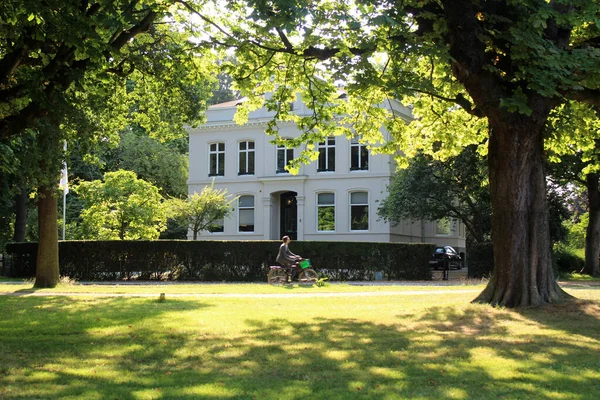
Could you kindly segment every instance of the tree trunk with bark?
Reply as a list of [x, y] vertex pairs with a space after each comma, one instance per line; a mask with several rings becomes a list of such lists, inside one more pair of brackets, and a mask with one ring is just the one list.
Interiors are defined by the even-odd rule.
[[57, 203], [57, 198], [54, 189], [43, 186], [39, 188], [38, 195], [38, 214], [39, 236], [36, 271], [36, 278], [34, 286], [38, 288], [48, 288], [55, 287], [59, 281], [58, 244], [58, 226]]
[[26, 238], [27, 218], [27, 200], [28, 196], [27, 189], [21, 186], [21, 192], [15, 196], [15, 221], [13, 239], [14, 242], [24, 242]]
[[586, 184], [588, 193], [589, 205], [589, 222], [586, 229], [585, 248], [585, 266], [583, 272], [596, 277], [600, 276], [600, 198], [599, 175], [594, 173], [586, 175]]
[[517, 121], [502, 123], [499, 119], [490, 122], [489, 161], [489, 171], [492, 206], [492, 233], [494, 257], [494, 272], [485, 290], [473, 301], [509, 307], [538, 306], [549, 303], [559, 303], [571, 297], [557, 285], [553, 272], [551, 260], [551, 245], [545, 184], [545, 174], [543, 170], [543, 123], [536, 123], [534, 118], [524, 117]]

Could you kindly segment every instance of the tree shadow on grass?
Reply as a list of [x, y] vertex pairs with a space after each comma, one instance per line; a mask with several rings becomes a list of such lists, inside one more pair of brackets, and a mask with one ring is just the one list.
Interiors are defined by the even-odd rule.
[[[347, 318], [248, 318], [243, 321], [243, 330], [226, 335], [204, 329], [202, 319], [215, 316], [204, 312], [211, 309], [201, 302], [170, 300], [164, 303], [143, 299], [95, 299], [74, 301], [72, 305], [61, 298], [8, 298], [1, 302], [2, 309], [18, 313], [0, 324], [2, 336], [0, 356], [8, 363], [4, 373], [0, 369], [0, 387], [20, 387], [21, 393], [0, 393], [5, 398], [65, 398], [272, 399], [497, 398], [584, 398], [598, 386], [598, 374], [587, 373], [590, 343], [582, 344], [563, 338], [552, 340], [534, 331], [539, 314], [525, 315], [509, 311], [473, 306], [457, 310], [453, 307], [428, 308], [416, 314], [400, 314], [383, 323]], [[512, 324], [530, 324], [533, 329], [513, 337]], [[178, 313], [194, 315], [186, 327], [178, 325]], [[81, 371], [64, 367], [78, 360]], [[19, 353], [7, 357], [7, 349], [21, 349]], [[550, 344], [548, 349], [539, 348], [541, 339]], [[15, 372], [19, 381], [10, 381]]]

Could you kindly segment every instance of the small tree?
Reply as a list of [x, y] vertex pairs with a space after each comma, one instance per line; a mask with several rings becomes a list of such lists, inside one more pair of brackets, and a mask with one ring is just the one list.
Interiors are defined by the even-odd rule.
[[193, 239], [196, 240], [199, 233], [204, 230], [209, 230], [215, 223], [231, 214], [232, 210], [232, 203], [238, 198], [228, 199], [228, 193], [226, 189], [220, 190], [214, 189], [214, 182], [209, 186], [205, 186], [200, 193], [195, 193], [189, 196], [186, 201], [174, 199], [174, 214], [187, 223], [193, 234]]
[[82, 237], [87, 239], [118, 240], [157, 239], [161, 231], [166, 230], [167, 211], [157, 187], [143, 180], [137, 178], [136, 174], [130, 171], [121, 170], [114, 172], [109, 172], [104, 175], [104, 181], [97, 180], [89, 182], [83, 182], [75, 187], [75, 191], [79, 194], [85, 205], [81, 215]]

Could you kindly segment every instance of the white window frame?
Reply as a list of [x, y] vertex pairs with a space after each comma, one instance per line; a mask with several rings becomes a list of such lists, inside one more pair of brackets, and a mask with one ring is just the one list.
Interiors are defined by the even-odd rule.
[[[237, 203], [237, 232], [240, 234], [252, 234], [256, 232], [256, 196], [253, 194], [243, 194], [239, 196]], [[245, 210], [249, 210], [252, 209], [253, 221], [253, 227], [254, 227], [252, 231], [244, 231], [240, 230], [240, 211]], [[242, 207], [240, 204], [242, 197], [253, 197], [253, 204], [251, 207], [247, 206]]]
[[[336, 193], [332, 191], [325, 191], [321, 192], [317, 192], [316, 195], [316, 233], [331, 233], [336, 232], [336, 227], [337, 223], [336, 218]], [[319, 230], [319, 207], [333, 207], [334, 211], [334, 230]], [[330, 194], [334, 196], [333, 203], [329, 204], [322, 204], [324, 205], [319, 204], [319, 194]]]
[[[335, 162], [336, 142], [335, 137], [327, 137], [324, 142], [320, 142], [317, 148], [319, 152], [319, 158], [317, 161], [317, 172], [320, 173], [335, 172]], [[321, 157], [321, 150], [322, 148], [325, 158], [325, 163], [326, 169], [319, 169], [319, 161]], [[333, 160], [329, 160], [329, 150], [333, 148]], [[331, 140], [334, 143], [330, 143]]]
[[[289, 173], [285, 168], [289, 163], [289, 162], [295, 158], [294, 149], [295, 148], [289, 148], [285, 145], [277, 145], [276, 148], [276, 155], [275, 159], [276, 163], [275, 168], [277, 174]], [[284, 163], [283, 168], [281, 171], [279, 168], [279, 151], [283, 151], [284, 157]], [[291, 151], [291, 158], [289, 158], [289, 155]]]
[[[209, 148], [208, 167], [208, 176], [211, 177], [225, 176], [225, 142], [213, 142], [209, 144]], [[216, 160], [215, 167], [215, 174], [211, 174], [211, 159], [214, 154]], [[223, 166], [223, 173], [222, 175], [218, 173], [221, 165]], [[223, 146], [223, 150], [219, 150], [219, 146], [221, 143]], [[212, 149], [212, 146], [216, 146], [215, 150]]]
[[[238, 175], [241, 176], [249, 175], [250, 176], [255, 175], [256, 171], [256, 144], [254, 140], [242, 140], [238, 142]], [[241, 164], [241, 154], [245, 152], [246, 158], [246, 163], [245, 168], [247, 172], [250, 166], [249, 157], [250, 153], [254, 153], [254, 164], [252, 165], [253, 169], [253, 173], [242, 173], [241, 170], [242, 165]], [[244, 150], [240, 149], [241, 143], [246, 143], [246, 149]], [[255, 146], [251, 149], [249, 149], [249, 143], [251, 143]]]
[[[350, 151], [350, 155], [349, 159], [350, 163], [349, 167], [350, 171], [369, 171], [369, 155], [367, 149], [366, 160], [366, 168], [362, 168], [363, 162], [362, 150], [364, 147], [366, 151], [366, 145], [359, 142], [358, 138], [352, 138], [351, 141]], [[357, 148], [358, 162], [358, 168], [352, 168], [352, 151], [355, 147]]]
[[[349, 192], [348, 199], [349, 209], [348, 207], [349, 219], [349, 223], [348, 227], [350, 232], [369, 232], [371, 223], [369, 202], [370, 200], [370, 194], [368, 190], [355, 189]], [[352, 229], [352, 206], [367, 206], [367, 229], [362, 229], [358, 230]], [[367, 199], [366, 203], [354, 204], [352, 202], [352, 193], [367, 193]]]

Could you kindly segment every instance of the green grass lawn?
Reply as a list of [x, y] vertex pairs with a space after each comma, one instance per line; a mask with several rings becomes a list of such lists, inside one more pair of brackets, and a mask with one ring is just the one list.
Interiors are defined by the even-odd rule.
[[[475, 294], [464, 290], [483, 286], [433, 287], [357, 287], [337, 284], [323, 288], [273, 287], [265, 285], [184, 285], [135, 287], [136, 293], [167, 293], [165, 303], [154, 298], [57, 296], [33, 297], [29, 287], [0, 284], [0, 291], [18, 292], [19, 296], [0, 296], [0, 399], [445, 399], [597, 399], [600, 392], [600, 287], [568, 288], [569, 292], [582, 300], [568, 305], [517, 311], [470, 304]], [[296, 297], [228, 297], [178, 298], [168, 294], [189, 293], [194, 287], [195, 293], [236, 293], [303, 294]], [[326, 293], [337, 292], [336, 297], [308, 296], [303, 293]], [[54, 291], [63, 292], [66, 287], [97, 290], [79, 285], [66, 285]], [[99, 291], [117, 293], [124, 288], [109, 289]]]

